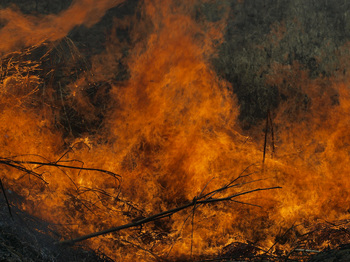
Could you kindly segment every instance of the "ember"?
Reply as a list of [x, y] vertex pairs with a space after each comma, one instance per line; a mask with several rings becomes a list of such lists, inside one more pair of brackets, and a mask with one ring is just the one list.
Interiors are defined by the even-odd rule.
[[[346, 11], [350, 5], [310, 1], [305, 5], [297, 1], [260, 4], [254, 1], [168, 0], [78, 0], [71, 2], [67, 0], [49, 11], [38, 0], [35, 8], [1, 4], [0, 15], [0, 103], [2, 124], [0, 128], [2, 204], [14, 221], [28, 215], [38, 217], [58, 229], [56, 245], [83, 243], [89, 248], [115, 261], [225, 261], [230, 260], [305, 261], [326, 249], [340, 248], [350, 242], [350, 185], [349, 174], [350, 132], [349, 46], [347, 36], [328, 35], [339, 29], [339, 18], [350, 24]], [[320, 18], [335, 17], [334, 21], [320, 22]], [[327, 25], [334, 22], [338, 26], [330, 29]], [[311, 28], [321, 23], [324, 27]]]

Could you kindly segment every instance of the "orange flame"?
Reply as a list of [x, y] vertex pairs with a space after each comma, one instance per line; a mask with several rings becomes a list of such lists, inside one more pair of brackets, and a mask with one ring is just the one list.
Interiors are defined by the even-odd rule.
[[58, 40], [66, 36], [75, 26], [83, 24], [89, 28], [100, 20], [107, 10], [123, 2], [123, 0], [105, 0], [101, 1], [85, 0], [75, 0], [69, 8], [57, 15], [48, 15], [39, 17], [31, 15], [22, 14], [20, 11], [9, 8], [3, 9], [0, 10], [0, 16], [5, 24], [0, 30], [0, 36], [2, 40], [0, 44], [0, 54], [16, 50], [31, 45], [36, 45], [45, 41], [53, 41]]

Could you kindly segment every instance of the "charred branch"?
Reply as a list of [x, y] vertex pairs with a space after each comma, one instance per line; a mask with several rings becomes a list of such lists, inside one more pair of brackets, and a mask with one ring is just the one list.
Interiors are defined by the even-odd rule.
[[116, 179], [120, 182], [121, 176], [113, 172], [107, 170], [96, 168], [81, 167], [75, 166], [70, 165], [60, 164], [57, 162], [46, 162], [34, 161], [16, 160], [8, 158], [0, 158], [0, 164], [6, 165], [17, 169], [34, 176], [40, 179], [47, 184], [47, 182], [42, 178], [42, 174], [33, 171], [23, 166], [24, 164], [28, 165], [37, 166], [49, 166], [53, 167], [71, 169], [83, 171], [94, 171], [106, 174], [111, 176]]
[[212, 198], [211, 196], [220, 191], [230, 188], [226, 186], [223, 187], [202, 196], [194, 199], [190, 202], [182, 206], [178, 207], [162, 212], [156, 214], [139, 220], [138, 221], [119, 226], [111, 228], [97, 232], [85, 235], [74, 239], [61, 241], [57, 243], [61, 244], [65, 244], [72, 245], [78, 242], [85, 240], [102, 235], [108, 234], [114, 232], [121, 231], [121, 230], [133, 227], [137, 227], [150, 222], [163, 218], [168, 217], [182, 210], [199, 205], [216, 203], [224, 201], [230, 201], [239, 202], [232, 199], [237, 197], [255, 192], [262, 191], [277, 189], [282, 188], [280, 187], [259, 188], [252, 190], [250, 190], [220, 198]]

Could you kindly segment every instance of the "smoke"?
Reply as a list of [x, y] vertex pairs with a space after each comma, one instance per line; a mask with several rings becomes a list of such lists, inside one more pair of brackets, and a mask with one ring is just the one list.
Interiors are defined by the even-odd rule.
[[123, 2], [123, 0], [104, 0], [100, 1], [88, 0], [75, 0], [69, 8], [56, 15], [52, 14], [48, 15], [30, 15], [21, 13], [17, 8], [8, 8], [0, 10], [1, 21], [4, 25], [0, 30], [0, 37], [2, 40], [0, 44], [0, 54], [2, 54], [23, 48], [28, 46], [40, 44], [45, 41], [54, 41], [64, 38], [75, 26], [82, 25], [90, 27], [100, 20], [107, 10]]

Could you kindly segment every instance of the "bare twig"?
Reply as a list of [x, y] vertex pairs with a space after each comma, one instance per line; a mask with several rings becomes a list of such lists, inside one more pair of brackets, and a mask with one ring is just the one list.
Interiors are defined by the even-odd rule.
[[0, 164], [3, 164], [14, 168], [19, 170], [23, 172], [34, 176], [41, 180], [46, 184], [49, 184], [43, 179], [42, 174], [35, 172], [22, 166], [20, 162], [17, 163], [13, 161], [0, 160]]
[[[299, 225], [294, 225], [294, 224], [289, 228], [280, 236], [275, 238], [275, 242], [270, 247], [268, 250], [266, 250], [265, 254], [270, 253], [272, 251], [273, 247], [277, 245], [281, 238], [283, 238], [292, 230]], [[292, 252], [287, 256], [288, 257]]]
[[272, 155], [274, 154], [275, 150], [274, 132], [272, 119], [271, 114], [269, 108], [267, 111], [266, 118], [265, 133], [264, 144], [263, 155], [263, 159], [262, 163], [264, 168], [264, 166], [266, 153], [267, 147], [267, 138], [269, 131], [269, 127], [271, 131], [271, 135], [272, 151]]
[[264, 142], [263, 155], [263, 160], [262, 162], [264, 168], [265, 158], [266, 153], [267, 139], [268, 132], [269, 122], [269, 111], [268, 109], [266, 116], [265, 134]]
[[272, 154], [276, 153], [275, 152], [275, 145], [274, 132], [273, 123], [270, 111], [268, 111], [268, 115], [270, 122], [271, 131], [272, 141]]
[[[64, 173], [73, 184], [78, 191], [79, 188], [70, 176], [62, 169], [69, 169], [78, 170], [79, 172], [84, 171], [93, 171], [103, 173], [112, 176], [118, 183], [118, 185], [120, 191], [121, 176], [113, 172], [107, 170], [96, 168], [89, 168], [81, 166], [76, 166], [63, 164], [59, 164], [57, 161], [51, 162], [36, 161], [15, 160], [14, 157], [9, 158], [0, 158], [0, 164], [6, 165], [19, 170], [27, 174], [32, 175], [43, 181], [46, 185], [50, 184], [44, 180], [43, 175], [45, 173], [39, 173], [27, 168], [23, 165], [35, 166], [32, 168], [35, 169], [45, 166], [50, 166], [55, 167]], [[85, 163], [81, 163], [82, 165]]]
[[[14, 160], [7, 158], [0, 158], [0, 164], [3, 164], [13, 166], [23, 164], [35, 165], [48, 166], [58, 167], [70, 169], [82, 170], [91, 171], [95, 171], [107, 174], [117, 179], [121, 178], [121, 176], [110, 171], [102, 169], [96, 168], [79, 167], [67, 165], [59, 164], [55, 162], [49, 162], [45, 163], [45, 162], [34, 161], [30, 161]], [[34, 171], [28, 170], [29, 171], [33, 172]], [[28, 169], [24, 170], [27, 171], [27, 170]]]

